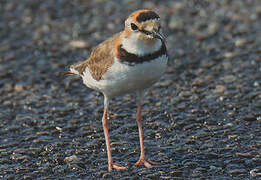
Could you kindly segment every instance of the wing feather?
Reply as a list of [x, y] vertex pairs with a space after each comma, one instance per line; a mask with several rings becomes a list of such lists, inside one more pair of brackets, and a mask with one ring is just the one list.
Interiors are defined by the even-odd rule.
[[98, 45], [92, 52], [90, 56], [87, 60], [71, 65], [70, 68], [69, 73], [71, 73], [81, 75], [85, 72], [86, 68], [88, 68], [93, 78], [98, 81], [98, 80], [102, 79], [102, 75], [106, 72], [112, 63], [113, 63], [115, 55], [115, 45], [119, 39], [121, 34], [121, 32], [120, 32]]

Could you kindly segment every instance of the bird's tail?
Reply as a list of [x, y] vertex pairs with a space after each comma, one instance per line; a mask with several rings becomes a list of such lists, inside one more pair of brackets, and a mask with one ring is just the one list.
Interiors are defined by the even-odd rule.
[[79, 62], [74, 64], [69, 67], [69, 69], [66, 74], [71, 75], [77, 75], [81, 76], [84, 71], [86, 67], [85, 61], [81, 61]]
[[80, 73], [79, 73], [77, 69], [76, 71], [75, 65], [71, 65], [68, 70], [65, 74], [68, 75], [80, 75]]

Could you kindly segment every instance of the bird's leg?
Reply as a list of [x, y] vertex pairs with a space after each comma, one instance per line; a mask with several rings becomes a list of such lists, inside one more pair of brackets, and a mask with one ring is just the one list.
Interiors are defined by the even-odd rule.
[[138, 166], [142, 164], [143, 163], [145, 167], [150, 168], [152, 167], [152, 164], [158, 164], [147, 160], [146, 161], [145, 155], [143, 139], [142, 121], [141, 111], [142, 109], [141, 97], [139, 97], [139, 101], [137, 111], [136, 117], [136, 121], [138, 125], [139, 136], [140, 144], [140, 156], [139, 160], [135, 163], [135, 166]]
[[123, 167], [113, 163], [112, 155], [111, 152], [109, 136], [108, 118], [108, 104], [107, 100], [108, 101], [106, 97], [105, 96], [104, 105], [105, 103], [104, 111], [103, 115], [102, 122], [105, 138], [107, 150], [108, 162], [108, 170], [111, 171], [112, 171], [112, 169], [120, 170], [124, 170], [128, 168], [124, 167]]

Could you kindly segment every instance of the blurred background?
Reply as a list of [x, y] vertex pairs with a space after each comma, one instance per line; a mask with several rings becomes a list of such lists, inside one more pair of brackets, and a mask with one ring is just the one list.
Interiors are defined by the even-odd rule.
[[[61, 178], [74, 179], [78, 178], [87, 179], [107, 178], [134, 179], [257, 179], [261, 177], [261, 43], [261, 0], [198, 0], [184, 1], [170, 0], [162, 1], [118, 0], [112, 1], [96, 0], [0, 0], [0, 179], [39, 179]], [[144, 119], [145, 147], [148, 159], [162, 162], [151, 169], [133, 167], [139, 156], [138, 131], [134, 116], [136, 111], [135, 96], [131, 94], [120, 97], [112, 101], [110, 117], [110, 133], [114, 160], [130, 167], [127, 171], [107, 173], [107, 158], [101, 120], [103, 108], [103, 98], [100, 94], [85, 87], [77, 77], [68, 77], [64, 75], [69, 65], [86, 59], [96, 45], [124, 28], [124, 21], [131, 12], [142, 8], [148, 8], [156, 11], [161, 17], [163, 30], [167, 38], [167, 46], [170, 59], [167, 71], [160, 81], [147, 91], [144, 100]]]

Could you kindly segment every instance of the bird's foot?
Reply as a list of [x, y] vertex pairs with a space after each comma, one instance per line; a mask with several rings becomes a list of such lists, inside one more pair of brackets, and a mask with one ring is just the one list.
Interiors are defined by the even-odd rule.
[[109, 165], [108, 170], [111, 171], [113, 170], [111, 169], [122, 170], [126, 170], [127, 168], [128, 167], [120, 166], [122, 165], [112, 163], [112, 164]]
[[148, 168], [152, 168], [152, 165], [160, 164], [157, 162], [149, 161], [144, 158], [140, 158], [135, 164], [135, 166], [141, 166], [139, 165], [144, 164], [145, 167]]

